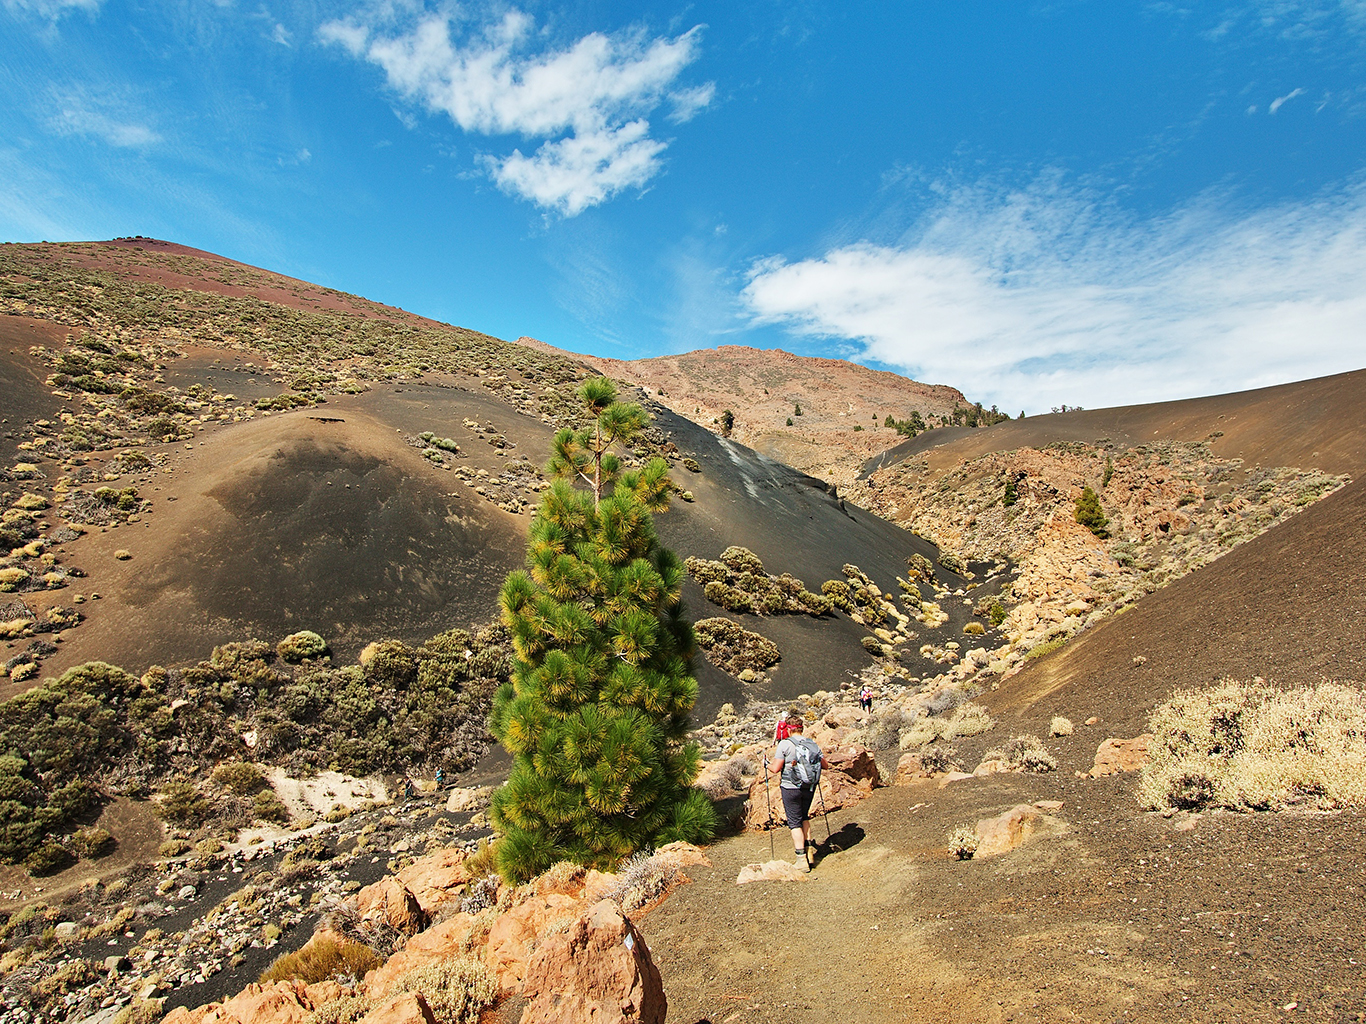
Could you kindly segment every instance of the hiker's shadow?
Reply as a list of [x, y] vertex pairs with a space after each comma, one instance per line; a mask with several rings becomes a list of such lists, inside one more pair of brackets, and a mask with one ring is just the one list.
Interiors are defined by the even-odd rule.
[[823, 858], [829, 854], [846, 851], [856, 845], [864, 839], [866, 834], [864, 829], [855, 823], [848, 823], [838, 830], [832, 833], [826, 841], [817, 844], [817, 850], [818, 858]]

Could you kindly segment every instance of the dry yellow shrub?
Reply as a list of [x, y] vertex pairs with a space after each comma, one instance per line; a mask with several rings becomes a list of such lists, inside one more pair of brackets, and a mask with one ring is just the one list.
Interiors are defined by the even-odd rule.
[[1366, 702], [1360, 689], [1334, 682], [1287, 690], [1272, 687], [1259, 678], [1247, 683], [1225, 678], [1209, 690], [1177, 690], [1151, 717], [1150, 759], [1140, 775], [1139, 801], [1145, 808], [1220, 806], [1238, 809], [1278, 809], [1290, 803], [1306, 801], [1322, 809], [1366, 805]]

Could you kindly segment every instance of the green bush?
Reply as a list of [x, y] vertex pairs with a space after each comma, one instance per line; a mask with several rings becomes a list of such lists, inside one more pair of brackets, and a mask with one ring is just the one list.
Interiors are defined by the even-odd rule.
[[876, 637], [870, 636], [865, 636], [861, 638], [861, 643], [864, 649], [871, 655], [876, 658], [883, 657], [885, 652], [883, 644]]
[[117, 844], [112, 834], [103, 828], [92, 827], [78, 830], [72, 837], [73, 845], [78, 855], [83, 858], [100, 858], [108, 855], [113, 852]]
[[42, 843], [25, 858], [25, 866], [31, 875], [40, 876], [51, 874], [68, 866], [73, 860], [72, 854], [62, 845], [55, 841], [50, 840]]
[[181, 779], [174, 779], [165, 783], [159, 791], [159, 800], [156, 806], [156, 813], [166, 821], [184, 825], [197, 825], [210, 815], [211, 805], [200, 793], [194, 783]]
[[1074, 517], [1076, 522], [1088, 528], [1096, 537], [1104, 539], [1110, 536], [1107, 527], [1109, 520], [1105, 515], [1095, 492], [1089, 485], [1084, 487], [1075, 504]]
[[318, 658], [328, 652], [327, 642], [314, 631], [303, 630], [292, 634], [281, 640], [275, 650], [282, 660], [292, 663], [299, 663], [306, 659]]
[[212, 774], [214, 781], [240, 796], [253, 796], [268, 786], [268, 784], [258, 765], [248, 762], [236, 761], [222, 764], [216, 767]]

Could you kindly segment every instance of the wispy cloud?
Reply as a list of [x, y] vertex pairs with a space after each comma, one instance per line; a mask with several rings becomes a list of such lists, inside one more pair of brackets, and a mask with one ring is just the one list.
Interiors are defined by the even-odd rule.
[[1268, 113], [1274, 115], [1286, 102], [1304, 94], [1305, 90], [1302, 88], [1296, 88], [1289, 93], [1275, 99], [1269, 104]]
[[123, 148], [144, 148], [161, 142], [161, 135], [124, 102], [112, 95], [97, 95], [84, 87], [53, 91], [50, 95], [50, 107], [46, 122], [50, 130], [59, 135], [79, 135], [99, 139], [112, 146]]
[[1007, 407], [1045, 408], [1062, 403], [1103, 406], [1237, 390], [1366, 366], [1366, 189], [1357, 183], [1312, 201], [1240, 213], [1212, 197], [1149, 221], [1139, 221], [1091, 193], [1048, 177], [1023, 190], [1005, 191], [987, 185], [947, 190], [913, 234], [896, 245], [853, 243], [796, 263], [773, 258], [754, 265], [742, 296], [757, 323], [782, 324], [794, 333], [849, 340], [863, 359], [897, 367], [922, 380], [947, 383]]
[[66, 14], [77, 10], [92, 14], [97, 12], [104, 0], [0, 0], [0, 5], [12, 13], [34, 16], [52, 21], [56, 21]]
[[462, 131], [490, 136], [515, 135], [542, 142], [529, 156], [516, 147], [510, 154], [484, 156], [485, 169], [501, 189], [571, 217], [626, 189], [642, 187], [660, 171], [666, 143], [651, 137], [647, 116], [667, 101], [674, 121], [686, 121], [712, 101], [713, 87], [675, 88], [681, 73], [699, 55], [700, 29], [669, 38], [650, 38], [638, 30], [610, 36], [592, 32], [563, 49], [536, 50], [537, 35], [532, 17], [515, 10], [457, 40], [452, 33], [459, 27], [446, 16], [426, 15], [399, 27], [384, 19], [331, 21], [321, 27], [320, 38], [384, 69], [389, 86], [406, 99], [448, 116]]

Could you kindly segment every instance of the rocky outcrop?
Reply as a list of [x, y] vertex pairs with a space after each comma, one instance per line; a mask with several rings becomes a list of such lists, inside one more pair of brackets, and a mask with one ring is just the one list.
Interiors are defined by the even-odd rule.
[[[812, 816], [849, 807], [864, 799], [883, 783], [872, 755], [866, 750], [859, 748], [827, 751], [826, 758], [829, 766], [821, 772], [819, 789], [812, 806]], [[765, 775], [756, 778], [750, 787], [743, 826], [749, 830], [764, 830], [771, 827], [786, 828], [778, 780], [774, 777]]]
[[974, 854], [975, 859], [983, 859], [1001, 855], [1014, 849], [1026, 841], [1033, 832], [1041, 811], [1031, 804], [1020, 804], [997, 816], [979, 821], [976, 826], [978, 845]]
[[1132, 739], [1108, 738], [1100, 744], [1095, 755], [1093, 767], [1089, 773], [1092, 778], [1096, 778], [1138, 770], [1147, 764], [1149, 756], [1148, 749], [1152, 738], [1152, 734], [1143, 734]]
[[602, 899], [565, 930], [546, 935], [538, 945], [527, 966], [524, 990], [535, 993], [521, 1016], [521, 1024], [580, 1024], [589, 1020], [598, 1024], [663, 1024], [668, 1008], [661, 977], [639, 932], [612, 901]]
[[363, 920], [380, 920], [405, 935], [413, 935], [423, 930], [429, 922], [429, 914], [420, 904], [411, 890], [397, 878], [389, 876], [360, 890], [356, 896], [356, 906]]
[[[644, 941], [610, 894], [623, 892], [620, 877], [562, 863], [524, 886], [499, 892], [497, 907], [473, 914], [445, 909], [439, 922], [411, 935], [402, 948], [351, 990], [332, 982], [309, 986], [297, 981], [249, 986], [231, 999], [191, 1009], [179, 1008], [166, 1017], [170, 1024], [302, 1024], [317, 1009], [346, 995], [360, 1000], [366, 1011], [361, 1024], [435, 1024], [432, 1004], [414, 988], [413, 973], [459, 959], [476, 961], [478, 971], [488, 970], [488, 991], [527, 999], [523, 1023], [592, 1021], [604, 1024], [663, 1024], [667, 1006], [660, 977]], [[454, 897], [441, 883], [453, 877], [463, 858], [450, 851], [438, 851], [361, 892], [371, 914], [383, 915], [386, 921], [427, 919], [413, 891]], [[689, 844], [673, 842], [653, 855], [661, 886], [651, 890], [651, 902], [635, 913], [645, 913], [686, 879], [681, 867], [709, 863], [703, 851]]]

